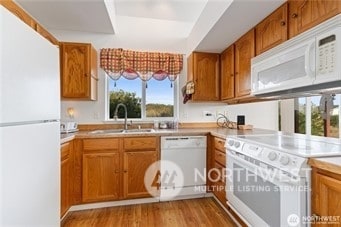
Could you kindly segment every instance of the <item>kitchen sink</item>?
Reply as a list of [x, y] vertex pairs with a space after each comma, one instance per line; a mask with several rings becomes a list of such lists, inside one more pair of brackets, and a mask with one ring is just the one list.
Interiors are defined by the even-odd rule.
[[127, 129], [129, 130], [124, 130], [124, 133], [151, 133], [156, 131], [153, 129]]
[[122, 133], [125, 131], [122, 129], [109, 129], [105, 130], [95, 130], [90, 132], [90, 134], [111, 134]]
[[131, 133], [151, 133], [156, 131], [153, 129], [130, 129], [126, 130], [120, 129], [108, 129], [106, 130], [95, 130], [90, 132], [90, 134], [114, 134]]

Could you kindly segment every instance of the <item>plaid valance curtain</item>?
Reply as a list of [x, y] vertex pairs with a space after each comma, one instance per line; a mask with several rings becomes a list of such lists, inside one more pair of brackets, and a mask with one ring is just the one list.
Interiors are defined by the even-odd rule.
[[116, 81], [122, 76], [128, 79], [135, 79], [139, 76], [143, 81], [147, 81], [153, 77], [157, 80], [163, 80], [167, 78], [171, 81], [173, 81], [177, 78], [181, 71], [183, 67], [183, 56], [180, 54], [160, 53], [154, 52], [143, 52], [119, 49], [109, 48], [101, 49], [100, 56], [100, 66], [112, 79]]

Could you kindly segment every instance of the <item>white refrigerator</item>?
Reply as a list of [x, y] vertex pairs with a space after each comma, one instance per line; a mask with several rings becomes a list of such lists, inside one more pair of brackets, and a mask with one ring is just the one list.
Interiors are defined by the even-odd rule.
[[60, 198], [60, 128], [59, 124], [60, 114], [59, 55], [58, 47], [53, 45], [0, 5], [0, 145], [0, 226], [59, 226]]

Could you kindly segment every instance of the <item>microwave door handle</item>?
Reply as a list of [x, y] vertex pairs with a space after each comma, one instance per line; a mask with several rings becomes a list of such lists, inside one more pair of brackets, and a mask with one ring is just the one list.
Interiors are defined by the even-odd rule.
[[314, 41], [308, 44], [308, 46], [307, 50], [305, 54], [305, 70], [308, 76], [312, 78], [313, 79], [315, 79], [315, 44], [315, 39]]

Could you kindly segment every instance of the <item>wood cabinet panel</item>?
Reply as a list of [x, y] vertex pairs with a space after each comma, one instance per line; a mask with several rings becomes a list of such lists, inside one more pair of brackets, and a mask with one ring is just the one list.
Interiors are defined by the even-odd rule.
[[124, 162], [123, 166], [124, 176], [123, 180], [124, 192], [124, 198], [132, 198], [149, 197], [150, 195], [147, 190], [144, 183], [145, 172], [146, 172], [149, 166], [158, 160], [158, 155], [157, 151], [153, 150], [152, 151], [124, 152]]
[[124, 143], [123, 141], [124, 147], [124, 149], [129, 151], [136, 150], [156, 149], [157, 145], [157, 137], [135, 137], [133, 138], [124, 138]]
[[[313, 168], [312, 185], [312, 213], [318, 216], [333, 216], [337, 217], [337, 216], [341, 217], [341, 175], [331, 173], [317, 169]], [[336, 222], [332, 223], [317, 223], [313, 226], [341, 226], [341, 219]]]
[[71, 205], [72, 200], [71, 199], [71, 194], [72, 196], [71, 189], [71, 177], [70, 179], [71, 173], [71, 160], [70, 155], [71, 157], [70, 143], [66, 143], [61, 145], [61, 167], [60, 171], [61, 177], [61, 186], [60, 193], [61, 191], [60, 197], [61, 195], [60, 208], [60, 215], [61, 217], [67, 212]]
[[226, 100], [231, 99], [235, 97], [235, 89], [234, 91], [235, 83], [235, 76], [234, 69], [235, 71], [234, 64], [234, 45], [232, 45], [226, 49], [221, 55], [221, 65], [220, 63], [221, 69], [221, 84], [220, 88], [221, 92], [221, 100]]
[[214, 139], [214, 143], [215, 149], [219, 150], [220, 151], [225, 152], [226, 148], [225, 150], [225, 139], [220, 139], [222, 138], [215, 137]]
[[332, 17], [340, 13], [341, 11], [341, 1], [337, 0], [289, 0], [289, 39], [311, 28]]
[[195, 87], [195, 91], [192, 97], [192, 101], [218, 101], [220, 98], [220, 89], [219, 85], [220, 81], [219, 72], [220, 71], [219, 66], [219, 54], [211, 53], [206, 53], [194, 52], [189, 56], [188, 63], [188, 81], [190, 80], [194, 81]]
[[111, 138], [103, 138], [83, 139], [82, 144], [82, 202], [89, 202], [106, 201], [122, 199], [147, 197], [150, 196], [145, 187], [144, 182], [144, 176], [147, 169], [150, 165], [159, 159], [159, 137], [151, 136], [149, 137], [133, 137]]
[[86, 150], [94, 151], [93, 150], [97, 151], [110, 150], [110, 151], [119, 149], [119, 139], [115, 138], [97, 138], [95, 139], [84, 139], [83, 142], [83, 149]]
[[61, 76], [61, 92], [62, 98], [78, 99], [91, 100], [97, 100], [97, 54], [91, 44], [81, 43], [67, 43], [63, 42], [60, 46]]
[[83, 156], [83, 140], [81, 139], [77, 139], [73, 140], [73, 156], [72, 154], [73, 160], [72, 169], [73, 175], [72, 184], [72, 205], [75, 204], [80, 204], [82, 201], [82, 180], [83, 162], [82, 164]]
[[215, 152], [215, 161], [219, 163], [220, 164], [225, 166], [226, 164], [226, 157], [225, 152], [222, 152], [216, 149]]
[[114, 153], [103, 153], [87, 154], [83, 154], [83, 202], [91, 202], [95, 201], [114, 200], [119, 198], [120, 190], [120, 171], [121, 173], [119, 162], [119, 153], [118, 152]]
[[255, 56], [255, 41], [254, 28], [240, 38], [235, 44], [235, 93], [236, 97], [240, 97], [249, 95], [251, 90], [251, 58]]
[[287, 3], [285, 3], [271, 14], [267, 17], [260, 23], [256, 27], [256, 54], [258, 55], [278, 45], [287, 40], [288, 23], [287, 18], [288, 11], [288, 7]]

